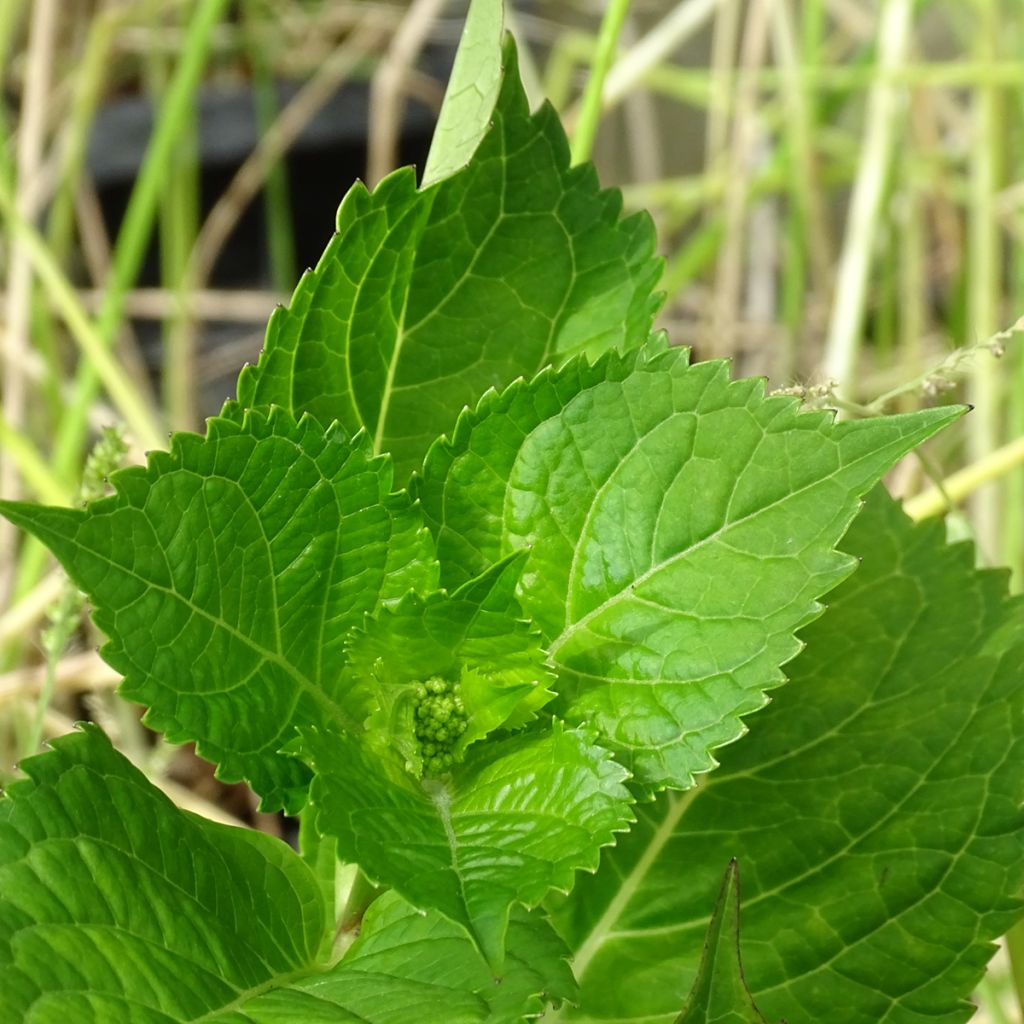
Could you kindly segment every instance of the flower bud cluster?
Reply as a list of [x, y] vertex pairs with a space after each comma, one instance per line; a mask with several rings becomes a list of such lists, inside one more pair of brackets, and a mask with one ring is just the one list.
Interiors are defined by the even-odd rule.
[[463, 758], [452, 749], [467, 728], [468, 720], [459, 691], [459, 684], [433, 676], [424, 683], [416, 684], [414, 691], [415, 734], [419, 742], [426, 774], [435, 776], [440, 775]]

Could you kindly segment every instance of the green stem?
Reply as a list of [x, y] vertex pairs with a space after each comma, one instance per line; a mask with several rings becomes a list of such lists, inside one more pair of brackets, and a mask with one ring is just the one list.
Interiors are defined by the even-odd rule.
[[[170, 172], [160, 198], [158, 211], [159, 223], [160, 273], [163, 286], [176, 300], [174, 307], [163, 323], [163, 400], [170, 427], [175, 430], [194, 430], [197, 414], [195, 403], [195, 344], [187, 313], [188, 285], [186, 274], [189, 256], [199, 229], [198, 131], [194, 112], [190, 112], [171, 151]], [[168, 56], [155, 51], [147, 56], [147, 83], [155, 108], [161, 104], [168, 88]], [[151, 5], [149, 16], [151, 30], [158, 32], [163, 23], [162, 1]]]
[[[308, 804], [299, 812], [299, 851], [302, 858], [312, 870], [317, 880], [324, 904], [333, 920], [337, 923], [340, 900], [338, 890], [344, 881], [344, 869], [338, 860], [336, 838], [321, 835], [316, 828], [316, 808]], [[338, 927], [325, 934], [320, 952], [323, 959], [329, 955], [334, 945]], [[357, 872], [357, 867], [353, 864], [350, 871]]]
[[[112, 367], [130, 390], [131, 386], [109, 355], [123, 317], [125, 295], [137, 277], [149, 242], [156, 206], [167, 172], [169, 156], [194, 103], [194, 94], [204, 68], [211, 35], [229, 0], [198, 0], [184, 42], [183, 54], [156, 120], [154, 131], [122, 221], [102, 309], [95, 328], [81, 313], [76, 298], [41, 242], [39, 251], [50, 265], [50, 278], [64, 296], [75, 300], [68, 308], [87, 325], [87, 333], [108, 370]], [[69, 485], [76, 480], [87, 431], [88, 415], [103, 379], [96, 365], [87, 357], [79, 362], [73, 394], [61, 422], [54, 446], [53, 464], [57, 477]], [[15, 599], [32, 590], [42, 573], [49, 556], [44, 546], [32, 537], [22, 549], [15, 586]], [[153, 419], [147, 408], [145, 417], [136, 415], [132, 430], [141, 430], [138, 440], [151, 448], [163, 444], [163, 435], [152, 426]], [[145, 407], [135, 392], [128, 401], [140, 411]], [[9, 663], [13, 651], [5, 651], [4, 664]]]
[[[671, 11], [622, 54], [610, 71], [604, 85], [602, 98], [605, 111], [613, 108], [635, 89], [645, 78], [649, 71], [662, 65], [684, 42], [697, 34], [721, 5], [722, 0], [689, 0], [672, 5]], [[581, 34], [573, 36], [572, 45], [577, 46], [590, 38]], [[584, 63], [591, 63], [593, 58], [585, 53], [577, 59]], [[600, 43], [586, 43], [591, 53]]]
[[40, 501], [56, 505], [67, 505], [70, 499], [69, 492], [53, 474], [46, 461], [39, 453], [31, 439], [8, 423], [0, 410], [0, 446], [11, 458], [25, 482]]
[[[140, 398], [132, 383], [112, 355], [99, 327], [93, 323], [85, 312], [74, 290], [55, 261], [41, 236], [16, 210], [13, 198], [4, 184], [0, 183], [0, 210], [12, 235], [23, 245], [36, 273], [67, 325], [83, 356], [83, 364], [89, 368], [98, 386], [101, 382], [117, 408], [140, 442], [147, 447], [156, 447], [162, 444], [162, 435], [149, 408]], [[56, 477], [60, 480], [67, 480], [58, 461]]]
[[[123, 317], [125, 296], [138, 275], [150, 237], [157, 205], [167, 176], [174, 148], [193, 115], [195, 93], [205, 66], [211, 35], [228, 4], [228, 0], [198, 0], [184, 39], [182, 56], [172, 78], [156, 119], [155, 127], [127, 207], [116, 243], [109, 280], [97, 321], [96, 340], [105, 351], [112, 346]], [[74, 392], [56, 439], [54, 459], [58, 475], [63, 479], [73, 479], [86, 437], [88, 411], [97, 397], [100, 381], [96, 366], [90, 361], [82, 361], [76, 378]]]
[[605, 80], [614, 58], [624, 21], [629, 9], [629, 0], [609, 0], [601, 26], [589, 78], [584, 93], [581, 106], [572, 141], [572, 164], [578, 164], [590, 159], [602, 110], [602, 96]]
[[924, 229], [923, 202], [918, 190], [916, 179], [913, 175], [905, 175], [903, 183], [905, 216], [899, 227], [899, 249], [898, 274], [901, 297], [899, 307], [900, 348], [904, 373], [908, 366], [912, 375], [919, 378], [924, 372], [925, 357], [923, 343], [927, 320], [926, 237]]
[[[1024, 84], [1024, 66], [1014, 61], [981, 62], [971, 59], [904, 64], [891, 68], [880, 67], [870, 60], [870, 51], [866, 51], [850, 64], [823, 63], [798, 66], [796, 73], [801, 88], [823, 93], [846, 94], [859, 92], [880, 84], [893, 88], [962, 89], [990, 86], [1017, 88]], [[606, 111], [617, 105], [629, 88], [643, 86], [688, 104], [707, 106], [717, 99], [711, 71], [705, 68], [687, 67], [653, 61], [629, 71], [628, 81], [623, 82], [619, 72], [634, 61], [632, 48], [613, 67], [607, 79], [604, 99]], [[579, 31], [566, 31], [552, 49], [552, 59], [557, 59], [556, 68], [546, 68], [545, 86], [553, 82], [556, 88], [554, 95], [565, 103], [573, 68], [591, 61], [597, 45], [595, 37]], [[777, 67], [766, 67], [754, 73], [753, 82], [764, 93], [781, 92], [786, 88], [787, 70]]]
[[68, 132], [61, 157], [60, 180], [47, 215], [46, 235], [50, 248], [61, 261], [66, 255], [73, 239], [76, 192], [79, 186], [86, 155], [88, 139], [102, 95], [103, 86], [111, 65], [111, 53], [117, 29], [121, 27], [129, 11], [128, 7], [107, 7], [91, 20], [82, 58], [76, 63], [70, 109], [67, 115]]
[[354, 872], [337, 917], [337, 921], [334, 945], [335, 953], [342, 952], [353, 941], [365, 913], [372, 902], [380, 895], [383, 890], [369, 881], [356, 865], [348, 865]]
[[[290, 292], [297, 277], [295, 246], [290, 209], [288, 176], [285, 161], [279, 158], [273, 162], [266, 175], [263, 192], [263, 207], [266, 224], [270, 277], [275, 288], [284, 293]], [[253, 69], [253, 98], [258, 131], [261, 138], [266, 136], [277, 117], [279, 108], [271, 66], [256, 30], [261, 0], [249, 0], [243, 8], [245, 32], [244, 36], [247, 53]]]
[[961, 501], [984, 485], [1000, 479], [1015, 468], [1024, 465], [1024, 437], [1019, 437], [1013, 441], [987, 454], [980, 459], [943, 480], [940, 486], [932, 488], [904, 502], [904, 510], [915, 520], [944, 513], [953, 505]]

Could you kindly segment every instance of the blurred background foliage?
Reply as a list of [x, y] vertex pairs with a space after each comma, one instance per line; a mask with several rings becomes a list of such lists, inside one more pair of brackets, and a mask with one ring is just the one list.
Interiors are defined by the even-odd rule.
[[[621, 186], [627, 208], [652, 212], [665, 258], [663, 326], [699, 358], [730, 357], [737, 375], [765, 374], [771, 385], [856, 416], [966, 399], [974, 413], [896, 471], [890, 485], [916, 517], [947, 512], [950, 534], [975, 538], [981, 563], [1009, 566], [1017, 589], [1024, 579], [1024, 352], [1015, 328], [1024, 308], [1024, 3], [1011, 0], [516, 0], [506, 5], [531, 101], [550, 100], [562, 115], [577, 159], [591, 155], [605, 184]], [[358, 176], [372, 184], [397, 165], [423, 163], [466, 10], [466, 0], [1, 0], [0, 5], [0, 494], [57, 504], [101, 495], [109, 471], [164, 443], [168, 429], [198, 429], [231, 393], [238, 367], [258, 354], [267, 317], [324, 249], [339, 199]], [[112, 695], [118, 679], [101, 661], [82, 604], [39, 546], [0, 526], [0, 779], [12, 775], [17, 760], [82, 716], [96, 719], [183, 807], [281, 833], [282, 822], [257, 813], [245, 788], [224, 786], [187, 750], [154, 742], [132, 708]], [[991, 1024], [1022, 1019], [1005, 969], [981, 992]]]

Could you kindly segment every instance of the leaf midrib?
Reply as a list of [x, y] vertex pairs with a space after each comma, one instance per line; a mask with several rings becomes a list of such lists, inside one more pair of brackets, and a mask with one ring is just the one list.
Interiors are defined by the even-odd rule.
[[[776, 500], [761, 506], [746, 515], [723, 524], [711, 533], [648, 569], [590, 611], [566, 627], [549, 647], [549, 654], [554, 657], [573, 635], [619, 602], [628, 598], [634, 589], [639, 587], [665, 569], [718, 540], [736, 527], [747, 524], [766, 512], [824, 484], [864, 462], [879, 458], [885, 448], [870, 451], [851, 461], [840, 465], [836, 471], [815, 479], [802, 487], [787, 492]], [[827, 548], [847, 563], [847, 568], [855, 564], [851, 556], [845, 556], [830, 544]], [[642, 439], [638, 439], [631, 452], [636, 450]], [[830, 439], [837, 448], [840, 442]], [[507, 487], [507, 494], [511, 487], [510, 483]]]
[[[674, 803], [669, 813], [659, 825], [643, 853], [616, 891], [615, 895], [572, 957], [572, 966], [577, 978], [581, 983], [591, 962], [603, 945], [615, 922], [635, 895], [655, 861], [674, 834], [675, 827], [701, 789], [699, 781], [689, 792], [668, 797]], [[562, 1024], [566, 1007], [564, 1003], [550, 1018], [550, 1024]]]

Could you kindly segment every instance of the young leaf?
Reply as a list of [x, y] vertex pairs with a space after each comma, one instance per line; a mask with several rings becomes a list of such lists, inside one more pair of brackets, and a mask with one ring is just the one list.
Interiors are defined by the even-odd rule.
[[417, 907], [435, 909], [466, 928], [494, 968], [501, 966], [509, 909], [515, 902], [534, 907], [552, 889], [568, 890], [578, 869], [596, 867], [598, 851], [631, 822], [630, 796], [623, 784], [626, 773], [601, 750], [555, 720], [552, 730], [538, 735], [523, 733], [470, 748], [466, 761], [442, 778], [417, 781], [405, 771], [400, 756], [387, 751], [370, 754], [353, 737], [303, 729], [304, 746], [316, 773], [311, 790], [320, 832], [337, 836], [341, 857], [359, 864], [370, 879], [391, 886]]
[[466, 716], [465, 731], [452, 739], [453, 749], [461, 758], [468, 746], [502, 726], [521, 726], [554, 695], [546, 686], [553, 680], [536, 632], [522, 617], [514, 594], [523, 560], [518, 557], [492, 567], [480, 577], [465, 584], [452, 594], [436, 593], [422, 599], [413, 594], [392, 609], [385, 609], [352, 634], [347, 649], [346, 683], [354, 696], [363, 700], [364, 714], [371, 714], [368, 742], [395, 747], [405, 758], [408, 769], [421, 776], [423, 756], [414, 735], [413, 705], [417, 692], [432, 676], [458, 684]]
[[268, 417], [229, 410], [236, 418], [211, 419], [207, 436], [175, 434], [170, 453], [151, 454], [148, 467], [123, 471], [112, 478], [118, 494], [79, 510], [0, 502], [0, 512], [44, 541], [96, 605], [95, 621], [110, 637], [103, 657], [126, 676], [121, 693], [150, 707], [146, 721], [176, 743], [195, 738], [201, 755], [219, 763], [222, 778], [248, 780], [269, 806], [301, 807], [309, 775], [297, 760], [279, 754], [299, 723], [332, 722], [338, 727], [362, 727], [346, 710], [341, 681], [345, 632], [381, 604], [394, 601], [411, 589], [426, 593], [436, 584], [436, 570], [430, 538], [405, 494], [390, 494], [391, 470], [387, 460], [369, 457], [365, 441], [347, 442], [336, 427], [325, 433], [311, 417], [297, 423], [280, 409]]
[[808, 647], [788, 668], [792, 681], [754, 722], [744, 742], [724, 751], [721, 769], [687, 795], [665, 794], [639, 813], [638, 825], [606, 855], [597, 876], [583, 879], [558, 913], [558, 924], [574, 951], [583, 997], [579, 1010], [556, 1014], [554, 1020], [671, 1022], [697, 968], [708, 905], [717, 886], [716, 865], [735, 856], [744, 874], [743, 959], [746, 985], [767, 1017], [838, 1024], [949, 1024], [966, 1021], [973, 1010], [966, 1002], [994, 949], [991, 943], [1020, 917], [1024, 865], [1024, 649], [1021, 603], [1007, 600], [1004, 574], [975, 571], [968, 545], [945, 546], [940, 522], [914, 526], [886, 496], [876, 493], [855, 522], [842, 547], [864, 558], [859, 571], [832, 596], [828, 613], [802, 633]]
[[55, 1024], [208, 1022], [212, 1024], [327, 1022], [334, 1024], [420, 1024], [427, 1019], [462, 1024], [517, 1024], [546, 997], [559, 1001], [574, 994], [563, 946], [544, 921], [521, 913], [513, 916], [505, 972], [497, 979], [459, 927], [435, 915], [419, 915], [391, 893], [372, 905], [363, 919], [362, 937], [334, 967], [317, 957], [331, 928], [316, 878], [303, 861], [280, 841], [259, 833], [215, 824], [178, 810], [92, 726], [83, 730], [54, 741], [54, 750], [24, 762], [28, 780], [13, 784], [0, 806], [0, 1020]]
[[456, 172], [468, 163], [489, 126], [502, 79], [503, 0], [472, 0], [435, 130], [423, 175], [423, 185], [429, 185]]
[[623, 762], [647, 785], [685, 788], [715, 764], [710, 752], [742, 734], [740, 717], [764, 706], [764, 691], [783, 682], [780, 667], [800, 650], [794, 631], [821, 612], [817, 599], [851, 571], [853, 559], [834, 550], [864, 494], [899, 457], [960, 414], [954, 409], [835, 424], [827, 413], [802, 413], [793, 397], [765, 397], [763, 380], [729, 381], [726, 363], [688, 364], [685, 350], [606, 357], [591, 367], [581, 360], [486, 397], [476, 411], [461, 416], [451, 441], [443, 440], [430, 449], [418, 489], [425, 515], [436, 536], [444, 583], [451, 585], [518, 550], [528, 551], [519, 594], [524, 611], [543, 632], [559, 679], [557, 711], [569, 721], [595, 724]]
[[698, 971], [686, 1005], [674, 1024], [767, 1024], [753, 1002], [744, 982], [739, 949], [739, 883], [737, 866], [733, 861], [728, 869], [710, 922]]
[[569, 148], [556, 113], [547, 104], [531, 117], [518, 75], [511, 42], [492, 124], [466, 168], [419, 192], [412, 169], [399, 170], [382, 181], [372, 194], [356, 184], [340, 205], [336, 234], [316, 267], [303, 277], [288, 308], [279, 309], [270, 320], [264, 354], [239, 377], [238, 398], [246, 406], [280, 405], [297, 416], [309, 411], [326, 424], [336, 419], [352, 434], [365, 427], [377, 452], [392, 452], [400, 481], [420, 462], [430, 443], [491, 386], [503, 386], [575, 351], [600, 352], [612, 347], [637, 345], [646, 338], [659, 302], [652, 294], [660, 273], [651, 223], [645, 214], [619, 221], [621, 195], [600, 190], [592, 167], [569, 168]]

